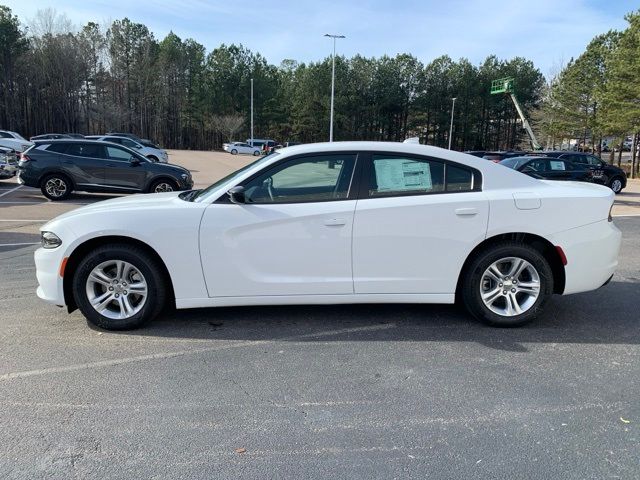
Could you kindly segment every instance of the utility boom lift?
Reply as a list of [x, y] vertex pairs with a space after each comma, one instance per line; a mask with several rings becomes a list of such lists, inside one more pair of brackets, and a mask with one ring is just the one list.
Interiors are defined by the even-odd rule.
[[506, 77], [492, 81], [491, 90], [491, 95], [505, 93], [509, 95], [514, 104], [525, 129], [529, 135], [533, 150], [542, 150], [542, 146], [538, 142], [514, 93], [514, 77]]

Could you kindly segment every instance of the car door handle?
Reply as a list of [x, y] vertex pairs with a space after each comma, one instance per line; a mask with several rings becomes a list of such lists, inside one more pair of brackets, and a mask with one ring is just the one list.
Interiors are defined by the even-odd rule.
[[456, 215], [461, 216], [473, 216], [478, 214], [478, 210], [476, 208], [470, 207], [472, 208], [459, 208], [455, 210]]
[[344, 226], [346, 223], [346, 219], [342, 218], [330, 218], [324, 220], [324, 225], [327, 226]]

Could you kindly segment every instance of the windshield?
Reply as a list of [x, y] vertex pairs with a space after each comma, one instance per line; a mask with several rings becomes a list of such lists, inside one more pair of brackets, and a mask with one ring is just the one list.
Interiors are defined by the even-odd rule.
[[280, 153], [275, 152], [265, 156], [247, 165], [224, 177], [208, 187], [200, 191], [194, 196], [190, 200], [199, 202], [207, 200], [212, 192], [214, 192], [222, 185], [233, 180], [235, 178], [239, 177], [248, 170], [271, 159]]

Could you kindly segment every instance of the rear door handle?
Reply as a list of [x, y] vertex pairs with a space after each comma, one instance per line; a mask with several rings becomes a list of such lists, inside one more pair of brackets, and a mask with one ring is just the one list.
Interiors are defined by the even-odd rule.
[[324, 225], [327, 226], [344, 226], [346, 223], [346, 219], [342, 218], [330, 218], [324, 220]]
[[473, 216], [478, 214], [478, 210], [475, 208], [471, 207], [469, 208], [459, 208], [455, 210], [456, 215], [461, 216]]

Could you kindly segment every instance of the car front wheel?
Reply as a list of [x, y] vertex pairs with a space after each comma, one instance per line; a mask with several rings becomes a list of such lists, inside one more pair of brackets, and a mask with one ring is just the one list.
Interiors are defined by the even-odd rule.
[[548, 262], [540, 252], [528, 245], [508, 242], [496, 245], [475, 257], [466, 271], [462, 284], [462, 299], [469, 312], [477, 318], [490, 325], [507, 327], [523, 325], [531, 321], [541, 314], [546, 301], [553, 291], [553, 275]]
[[149, 193], [161, 193], [170, 192], [176, 190], [177, 186], [172, 182], [168, 180], [160, 180], [153, 182], [149, 189]]
[[235, 155], [239, 152], [235, 149], [232, 149], [230, 153], [233, 155]]
[[81, 260], [73, 278], [73, 291], [75, 302], [90, 324], [108, 330], [123, 330], [136, 328], [157, 316], [165, 302], [166, 292], [163, 273], [156, 260], [143, 249], [131, 245], [115, 245], [98, 247]]

